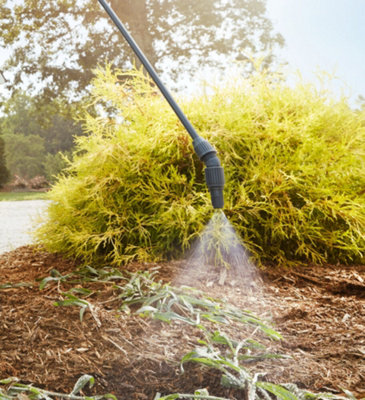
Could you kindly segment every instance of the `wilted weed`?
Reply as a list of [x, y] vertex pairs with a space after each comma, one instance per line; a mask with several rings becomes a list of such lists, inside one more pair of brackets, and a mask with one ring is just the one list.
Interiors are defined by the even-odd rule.
[[89, 302], [87, 300], [81, 299], [72, 293], [70, 292], [66, 292], [68, 293], [62, 293], [62, 294], [65, 298], [64, 300], [55, 302], [54, 305], [57, 306], [76, 306], [80, 307], [80, 321], [82, 322], [85, 311], [88, 309], [91, 311], [93, 310], [93, 305]]
[[[57, 306], [80, 306], [80, 320], [88, 309], [98, 323], [97, 315], [92, 314], [95, 306], [84, 298], [96, 294], [89, 289], [83, 288], [81, 284], [95, 284], [110, 285], [114, 288], [112, 300], [119, 300], [116, 311], [123, 312], [133, 312], [129, 308], [133, 306], [135, 313], [143, 317], [152, 317], [165, 323], [182, 322], [200, 329], [202, 339], [198, 339], [198, 346], [181, 358], [181, 370], [188, 363], [196, 363], [208, 368], [217, 369], [221, 374], [221, 384], [225, 387], [241, 391], [243, 397], [249, 400], [356, 400], [352, 394], [344, 389], [345, 397], [328, 393], [314, 393], [299, 388], [293, 384], [274, 384], [265, 380], [265, 371], [253, 374], [250, 370], [250, 365], [269, 359], [286, 358], [286, 355], [269, 352], [266, 346], [256, 339], [257, 333], [262, 332], [266, 338], [277, 340], [281, 339], [281, 335], [265, 322], [247, 310], [242, 310], [207, 296], [196, 289], [188, 287], [174, 287], [155, 280], [157, 270], [131, 273], [108, 267], [97, 269], [87, 266], [64, 276], [57, 271], [52, 271], [52, 276], [43, 279], [40, 283], [41, 288], [53, 283], [59, 286], [76, 283], [77, 287], [63, 293], [65, 300], [57, 302]], [[87, 375], [80, 378], [71, 394], [67, 395], [51, 392], [18, 383], [12, 378], [0, 381], [0, 385], [5, 385], [5, 389], [0, 388], [0, 400], [14, 400], [19, 393], [24, 392], [31, 399], [39, 400], [44, 398], [50, 400], [56, 397], [72, 400], [87, 400], [91, 398], [76, 395], [88, 383], [94, 384], [93, 378]], [[210, 395], [206, 389], [199, 389], [193, 394], [176, 393], [164, 396], [157, 394], [154, 400], [192, 399], [228, 400], [224, 398]], [[236, 323], [252, 328], [245, 338], [236, 341], [220, 328]], [[91, 397], [97, 400], [103, 398], [115, 398], [111, 395]], [[136, 304], [140, 308], [134, 308]]]
[[44, 400], [52, 400], [62, 398], [70, 400], [94, 400], [109, 399], [116, 400], [116, 397], [112, 394], [92, 396], [83, 396], [79, 393], [87, 386], [91, 389], [95, 382], [94, 376], [86, 375], [82, 375], [77, 381], [73, 389], [70, 394], [65, 394], [38, 388], [30, 384], [23, 384], [19, 382], [17, 378], [9, 378], [0, 380], [0, 400], [15, 400], [19, 399]]
[[259, 330], [271, 339], [280, 340], [282, 336], [261, 319], [248, 310], [242, 310], [218, 299], [213, 298], [194, 288], [186, 286], [176, 287], [155, 280], [157, 269], [150, 271], [140, 271], [133, 273], [124, 272], [114, 268], [106, 268], [97, 269], [87, 266], [63, 277], [57, 272], [53, 270], [52, 275], [56, 275], [58, 279], [43, 278], [40, 283], [41, 290], [49, 282], [77, 283], [77, 287], [71, 289], [66, 292], [60, 291], [64, 299], [53, 303], [57, 306], [75, 306], [80, 308], [80, 320], [82, 321], [85, 311], [89, 310], [92, 314], [95, 307], [91, 302], [85, 299], [96, 293], [87, 288], [83, 288], [81, 284], [90, 282], [111, 285], [114, 290], [111, 300], [119, 301], [119, 311], [131, 313], [130, 307], [133, 306], [134, 312], [142, 316], [148, 316], [168, 323], [178, 320], [205, 330], [204, 321], [219, 324], [228, 325], [234, 322], [243, 324], [252, 327], [255, 332]]

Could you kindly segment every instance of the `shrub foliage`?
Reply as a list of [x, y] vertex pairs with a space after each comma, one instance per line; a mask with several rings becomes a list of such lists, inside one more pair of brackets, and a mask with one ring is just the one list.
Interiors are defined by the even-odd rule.
[[[308, 84], [299, 83], [295, 88], [288, 87], [278, 76], [257, 73], [249, 79], [238, 79], [231, 84], [216, 88], [211, 96], [203, 95], [182, 103], [183, 108], [197, 130], [217, 148], [226, 173], [225, 212], [257, 261], [285, 264], [289, 262], [337, 262], [346, 263], [363, 261], [365, 246], [364, 156], [365, 112], [351, 110], [345, 99], [338, 100]], [[49, 195], [53, 201], [49, 207], [49, 217], [38, 233], [39, 239], [51, 250], [64, 252], [88, 261], [101, 257], [106, 261], [119, 264], [133, 259], [156, 260], [179, 255], [201, 231], [211, 214], [210, 198], [205, 185], [203, 167], [193, 151], [190, 139], [169, 107], [146, 78], [137, 71], [125, 73], [107, 68], [96, 72], [91, 103], [103, 108], [105, 117], [85, 113], [84, 124], [87, 136], [77, 138], [77, 147], [66, 175], [60, 177]]]

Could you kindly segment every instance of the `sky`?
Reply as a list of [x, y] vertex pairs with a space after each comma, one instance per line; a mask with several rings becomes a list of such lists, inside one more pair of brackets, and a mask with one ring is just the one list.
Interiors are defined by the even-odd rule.
[[300, 71], [304, 79], [313, 82], [315, 81], [315, 71], [319, 69], [332, 73], [339, 79], [335, 89], [339, 93], [341, 87], [354, 105], [359, 94], [365, 96], [365, 0], [267, 0], [267, 15], [271, 20], [276, 31], [280, 32], [285, 38], [286, 44], [280, 55], [289, 63], [289, 67]]

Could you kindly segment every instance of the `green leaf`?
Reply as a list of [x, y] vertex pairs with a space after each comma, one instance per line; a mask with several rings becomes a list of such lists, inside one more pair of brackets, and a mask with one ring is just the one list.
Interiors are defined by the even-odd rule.
[[14, 382], [18, 382], [19, 380], [18, 378], [14, 377], [10, 377], [8, 378], [7, 378], [0, 380], [0, 384], [7, 385], [12, 384]]
[[241, 380], [230, 374], [223, 374], [221, 378], [221, 382], [222, 386], [229, 388], [242, 389], [244, 388], [245, 382], [241, 382]]
[[157, 310], [156, 308], [149, 305], [147, 305], [142, 307], [135, 312], [138, 314], [146, 314], [153, 313], [157, 312]]
[[11, 397], [7, 395], [3, 394], [3, 393], [0, 388], [0, 400], [13, 400], [13, 397]]
[[83, 317], [86, 310], [86, 307], [81, 307], [79, 313], [80, 318], [80, 322], [84, 321], [83, 320]]
[[52, 277], [47, 277], [45, 278], [40, 282], [39, 289], [42, 290], [43, 290], [48, 283], [55, 280], [59, 280]]
[[115, 395], [111, 393], [107, 393], [107, 394], [101, 396], [101, 398], [111, 399], [114, 400], [118, 400], [116, 396]]
[[208, 390], [204, 388], [205, 389], [199, 389], [194, 392], [194, 396], [195, 395], [209, 396], [209, 394]]
[[71, 392], [70, 395], [75, 395], [79, 393], [87, 384], [89, 384], [89, 388], [92, 388], [95, 382], [95, 380], [93, 376], [86, 374], [80, 377], [75, 384], [74, 387]]
[[222, 344], [229, 346], [229, 347], [233, 353], [234, 349], [234, 346], [235, 348], [238, 344], [238, 342], [237, 341], [233, 341], [224, 333], [218, 332], [220, 331], [215, 331], [213, 335], [209, 338], [215, 343]]
[[202, 317], [206, 319], [211, 322], [226, 324], [228, 324], [228, 321], [224, 316], [211, 314], [201, 314], [201, 318]]
[[161, 397], [159, 393], [157, 393], [154, 399], [155, 400], [173, 400], [178, 399], [180, 398], [180, 394], [172, 394], [165, 396]]
[[16, 288], [21, 287], [33, 287], [33, 284], [29, 282], [19, 282], [17, 283], [8, 283], [0, 285], [0, 289]]
[[274, 384], [269, 382], [256, 382], [256, 386], [260, 388], [264, 389], [275, 395], [278, 399], [285, 400], [298, 400], [298, 398], [293, 394], [286, 389], [279, 385]]
[[93, 293], [94, 292], [89, 289], [84, 288], [80, 287], [82, 288], [72, 288], [71, 291], [72, 293], [76, 293], [78, 294], [87, 296]]
[[290, 356], [282, 354], [268, 353], [262, 353], [264, 354], [249, 355], [243, 354], [245, 355], [240, 355], [239, 354], [238, 359], [244, 362], [254, 362], [261, 361], [267, 359], [284, 359], [291, 358]]
[[[346, 389], [342, 388], [341, 389], [346, 395], [349, 399], [353, 400], [357, 400], [357, 399], [352, 392]], [[363, 398], [362, 400], [364, 400]]]

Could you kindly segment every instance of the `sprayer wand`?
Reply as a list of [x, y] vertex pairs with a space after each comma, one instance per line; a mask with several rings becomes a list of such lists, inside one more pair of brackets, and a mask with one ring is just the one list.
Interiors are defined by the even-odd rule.
[[130, 46], [161, 92], [174, 111], [177, 116], [193, 140], [193, 146], [195, 151], [200, 159], [206, 166], [205, 173], [206, 183], [210, 192], [212, 205], [216, 209], [223, 208], [224, 203], [223, 194], [223, 189], [225, 181], [224, 176], [224, 171], [217, 156], [217, 152], [213, 146], [206, 140], [199, 136], [190, 122], [164, 85], [156, 73], [153, 67], [148, 60], [132, 37], [118, 17], [105, 0], [98, 0]]

